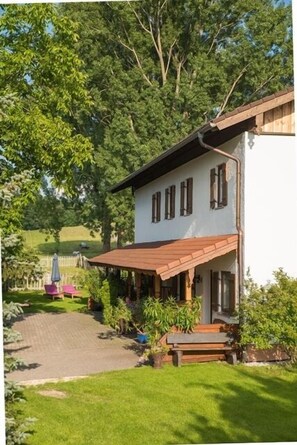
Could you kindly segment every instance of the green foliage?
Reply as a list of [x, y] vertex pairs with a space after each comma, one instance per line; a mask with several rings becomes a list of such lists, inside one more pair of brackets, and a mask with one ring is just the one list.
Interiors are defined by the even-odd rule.
[[258, 286], [249, 276], [246, 282], [246, 294], [244, 299], [240, 305], [239, 314], [242, 321], [240, 334], [242, 345], [255, 344], [257, 348], [270, 348], [274, 345], [280, 345], [285, 348], [293, 360], [297, 358], [297, 280], [289, 276], [281, 269], [274, 273], [275, 283], [269, 283], [264, 287]]
[[[7, 374], [12, 371], [18, 369], [23, 363], [19, 360], [4, 352], [4, 367], [5, 389], [6, 431], [6, 445], [11, 445], [24, 444], [26, 440], [30, 435], [29, 428], [34, 419], [28, 418], [24, 420], [20, 414], [16, 406], [17, 403], [25, 401], [22, 388], [14, 382], [7, 381]], [[7, 304], [4, 300], [3, 307], [3, 340], [5, 345], [19, 341], [21, 338], [20, 334], [12, 329], [13, 322], [22, 312], [22, 308], [17, 304], [11, 302]]]
[[0, 43], [1, 59], [0, 82], [0, 95], [14, 99], [7, 104], [1, 118], [0, 150], [3, 157], [1, 164], [6, 160], [16, 173], [28, 169], [33, 169], [35, 179], [39, 179], [42, 174], [47, 174], [55, 178], [55, 183], [65, 183], [72, 175], [71, 169], [78, 165], [82, 166], [85, 159], [90, 159], [91, 145], [88, 140], [79, 134], [74, 132], [70, 120], [79, 105], [80, 109], [88, 104], [88, 98], [85, 88], [85, 76], [81, 73], [82, 64], [73, 51], [73, 45], [77, 38], [73, 23], [64, 17], [60, 17], [55, 6], [50, 4], [27, 4], [25, 5], [1, 5], [0, 26]]
[[103, 308], [103, 320], [104, 324], [110, 325], [113, 324], [113, 313], [111, 301], [111, 296], [109, 280], [108, 279], [104, 279], [101, 286], [100, 291], [100, 300], [102, 304]]
[[192, 301], [182, 306], [178, 305], [175, 299], [171, 297], [164, 301], [162, 301], [153, 297], [149, 297], [144, 301], [143, 306], [144, 326], [145, 332], [149, 334], [150, 344], [156, 344], [160, 340], [161, 336], [170, 331], [170, 330], [174, 325], [184, 332], [191, 332], [200, 319], [201, 309], [201, 297], [195, 297]]
[[201, 312], [201, 297], [195, 297], [192, 301], [184, 305], [178, 307], [175, 317], [175, 326], [179, 329], [184, 332], [190, 332], [193, 330], [194, 326], [198, 324], [200, 320]]
[[130, 323], [132, 320], [132, 315], [131, 311], [125, 302], [122, 298], [118, 298], [116, 304], [117, 305], [107, 305], [104, 310], [104, 322], [113, 328], [120, 333], [126, 332], [130, 330]]
[[93, 103], [90, 113], [79, 120], [79, 129], [91, 138], [95, 148], [93, 161], [75, 173], [74, 181], [78, 191], [85, 190], [84, 198], [79, 200], [85, 222], [101, 230], [106, 249], [110, 248], [108, 240], [113, 232], [117, 235], [119, 244], [133, 239], [133, 197], [128, 189], [113, 196], [108, 192], [108, 188], [156, 156], [209, 119], [243, 104], [279, 90], [293, 83], [291, 5], [271, 0], [221, 0], [210, 2], [202, 0], [166, 1], [144, 0], [140, 2], [65, 3], [62, 8], [64, 14], [77, 22], [80, 39], [76, 46], [79, 55], [84, 62]]
[[90, 297], [92, 297], [96, 302], [104, 304], [103, 303], [102, 298], [101, 289], [103, 285], [103, 275], [99, 268], [93, 268], [91, 269], [82, 271], [82, 275], [80, 277], [80, 285], [84, 287], [88, 292]]

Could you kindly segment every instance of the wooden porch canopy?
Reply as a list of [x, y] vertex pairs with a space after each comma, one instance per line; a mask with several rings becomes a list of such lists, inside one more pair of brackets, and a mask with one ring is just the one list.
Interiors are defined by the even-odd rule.
[[153, 242], [134, 244], [108, 252], [88, 260], [91, 265], [117, 268], [159, 276], [163, 280], [168, 279], [182, 272], [188, 271], [196, 266], [207, 262], [213, 259], [226, 254], [237, 249], [238, 236], [233, 234], [226, 235], [205, 237]]

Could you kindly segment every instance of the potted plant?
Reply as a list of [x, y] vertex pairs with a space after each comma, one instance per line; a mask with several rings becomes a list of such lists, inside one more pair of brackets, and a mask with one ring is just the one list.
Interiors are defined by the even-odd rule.
[[148, 352], [149, 357], [153, 360], [152, 361], [154, 369], [161, 369], [163, 366], [163, 359], [167, 353], [169, 349], [166, 345], [162, 344], [158, 341], [156, 341], [151, 343], [150, 348]]

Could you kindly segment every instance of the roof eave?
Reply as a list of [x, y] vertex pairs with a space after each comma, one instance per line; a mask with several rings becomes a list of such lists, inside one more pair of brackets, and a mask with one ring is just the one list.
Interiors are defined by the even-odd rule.
[[201, 127], [196, 129], [189, 135], [185, 138], [180, 141], [171, 148], [167, 150], [162, 153], [156, 158], [146, 164], [142, 167], [131, 174], [110, 188], [109, 190], [111, 193], [115, 193], [119, 191], [123, 190], [133, 185], [134, 180], [146, 170], [152, 167], [157, 164], [161, 160], [169, 155], [174, 153], [186, 145], [194, 140], [197, 136], [198, 132], [205, 134], [216, 129], [216, 125], [213, 121], [209, 121]]

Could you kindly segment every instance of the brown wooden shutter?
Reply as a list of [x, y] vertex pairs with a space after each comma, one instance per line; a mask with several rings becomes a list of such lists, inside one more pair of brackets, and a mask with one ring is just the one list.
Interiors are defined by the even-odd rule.
[[170, 193], [169, 188], [166, 188], [165, 191], [165, 219], [169, 219], [170, 217], [170, 200], [169, 202], [170, 197]]
[[210, 208], [213, 209], [216, 207], [216, 197], [215, 193], [216, 189], [216, 169], [214, 168], [210, 170]]
[[173, 185], [172, 187], [171, 185], [170, 202], [170, 218], [174, 218], [175, 216], [175, 185]]
[[225, 163], [223, 164], [222, 165], [223, 184], [222, 189], [222, 205], [225, 206], [227, 205], [228, 197], [227, 199], [228, 191], [228, 187], [226, 171], [226, 163]]
[[152, 197], [152, 221], [153, 223], [156, 222], [156, 194], [153, 194]]
[[182, 216], [184, 215], [185, 207], [185, 189], [185, 181], [181, 182], [180, 193], [180, 215]]
[[235, 311], [236, 305], [236, 301], [235, 282], [235, 274], [230, 274], [229, 279], [230, 298], [230, 314], [231, 314]]
[[219, 306], [218, 305], [218, 301], [219, 283], [219, 273], [217, 272], [212, 272], [211, 275], [211, 296], [212, 310], [217, 311], [218, 311]]
[[161, 218], [161, 192], [157, 192], [157, 210], [156, 221], [159, 222]]
[[193, 178], [188, 178], [187, 181], [187, 206], [186, 211], [188, 215], [191, 214], [192, 214], [193, 208]]

